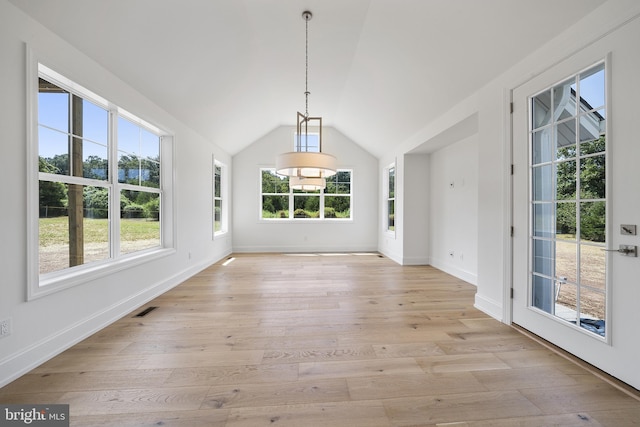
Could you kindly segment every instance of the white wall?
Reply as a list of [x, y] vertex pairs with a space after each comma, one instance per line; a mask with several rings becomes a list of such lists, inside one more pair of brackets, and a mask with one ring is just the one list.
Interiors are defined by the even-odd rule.
[[430, 186], [431, 194], [429, 206], [430, 212], [430, 264], [437, 268], [475, 285], [477, 281], [478, 225], [478, 146], [477, 134], [447, 146], [431, 154]]
[[[203, 268], [227, 255], [231, 248], [231, 234], [214, 242], [211, 237], [211, 159], [214, 153], [218, 159], [231, 166], [231, 160], [228, 155], [199, 136], [99, 65], [29, 18], [5, 0], [0, 0], [0, 71], [4, 89], [0, 101], [0, 127], [3, 139], [0, 166], [6, 183], [1, 186], [0, 232], [2, 239], [0, 259], [1, 282], [0, 319], [11, 318], [11, 335], [0, 339], [0, 387], [85, 337], [129, 312]], [[175, 135], [175, 175], [177, 250], [172, 255], [146, 263], [27, 302], [27, 249], [26, 242], [28, 213], [26, 206], [26, 51], [25, 44], [29, 45], [47, 65], [90, 90]]]
[[352, 169], [352, 221], [310, 221], [290, 220], [266, 221], [260, 219], [260, 167], [274, 167], [276, 155], [293, 150], [295, 127], [282, 126], [275, 129], [233, 157], [233, 191], [235, 195], [233, 207], [234, 216], [233, 229], [233, 248], [235, 252], [282, 252], [375, 251], [377, 246], [376, 229], [378, 222], [378, 178], [375, 158], [335, 129], [328, 127], [323, 128], [323, 151], [338, 157], [338, 168]]
[[422, 265], [429, 264], [430, 235], [429, 231], [430, 217], [430, 159], [428, 154], [406, 154], [404, 158], [404, 191], [408, 196], [404, 198], [403, 209], [403, 224], [407, 230], [412, 230], [403, 236], [403, 246], [402, 265]]

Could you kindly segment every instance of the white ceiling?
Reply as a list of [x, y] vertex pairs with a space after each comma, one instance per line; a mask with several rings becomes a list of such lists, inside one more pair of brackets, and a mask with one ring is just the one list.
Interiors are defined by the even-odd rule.
[[16, 5], [180, 120], [233, 155], [279, 125], [295, 125], [296, 110], [304, 112], [305, 24], [300, 14], [308, 8], [314, 15], [309, 24], [309, 114], [322, 116], [325, 125], [333, 126], [378, 157], [404, 141], [443, 113], [598, 6], [603, 0], [216, 0], [10, 0]]

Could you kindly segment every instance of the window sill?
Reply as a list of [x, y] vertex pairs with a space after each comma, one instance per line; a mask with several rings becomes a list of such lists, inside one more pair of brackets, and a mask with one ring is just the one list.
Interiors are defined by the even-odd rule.
[[52, 273], [36, 277], [35, 283], [30, 284], [27, 300], [33, 300], [66, 289], [98, 279], [115, 273], [122, 270], [131, 268], [176, 253], [175, 248], [157, 248], [122, 256], [115, 260], [108, 260], [92, 263], [72, 269], [74, 271], [66, 271]]

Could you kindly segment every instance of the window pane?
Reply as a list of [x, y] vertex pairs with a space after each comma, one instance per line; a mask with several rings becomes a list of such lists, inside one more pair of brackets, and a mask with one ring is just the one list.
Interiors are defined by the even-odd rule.
[[298, 195], [297, 193], [294, 197], [294, 218], [319, 218], [319, 205], [320, 199], [319, 195]]
[[599, 156], [589, 157], [580, 160], [580, 196], [584, 199], [600, 199], [605, 197], [606, 184], [605, 181], [605, 158], [604, 154]]
[[305, 134], [304, 133], [299, 135], [297, 134], [294, 135], [294, 151], [301, 152], [319, 152], [319, 134], [315, 133], [311, 133]]
[[576, 187], [577, 183], [576, 178], [576, 160], [568, 160], [570, 161], [559, 162], [556, 166], [556, 198], [560, 200], [576, 199]]
[[576, 203], [572, 202], [565, 202], [563, 203], [557, 203], [556, 208], [556, 232], [558, 238], [575, 240], [576, 236]]
[[388, 215], [387, 222], [387, 229], [390, 230], [395, 230], [395, 201], [393, 200], [388, 200], [387, 205], [387, 211]]
[[347, 196], [325, 196], [324, 201], [325, 204], [324, 215], [325, 218], [350, 218], [350, 207], [351, 197]]
[[552, 200], [552, 171], [553, 169], [551, 165], [533, 167], [533, 180], [532, 184], [533, 188], [533, 200], [539, 201], [546, 200]]
[[580, 304], [581, 322], [580, 326], [598, 334], [604, 336], [605, 332], [605, 298], [604, 289], [600, 290], [595, 290], [582, 287], [580, 293]]
[[572, 242], [557, 241], [555, 245], [556, 254], [555, 265], [555, 274], [557, 279], [573, 283], [577, 283], [577, 244]]
[[554, 247], [551, 241], [534, 239], [533, 244], [533, 272], [548, 276], [553, 276]]
[[[584, 146], [586, 142], [598, 141], [601, 135], [604, 135], [605, 131], [605, 120], [600, 111], [587, 114], [580, 117], [580, 142]], [[600, 151], [604, 151], [604, 146], [602, 146]], [[585, 155], [589, 153], [581, 153]]]
[[118, 117], [118, 150], [127, 154], [140, 155], [140, 127], [121, 117]]
[[66, 91], [55, 85], [41, 78], [39, 80], [38, 109], [38, 120], [39, 124], [55, 129], [65, 133], [69, 133], [69, 104], [70, 94]]
[[140, 155], [143, 157], [159, 161], [160, 157], [160, 137], [150, 132], [145, 129], [141, 128], [140, 131], [140, 136], [141, 140], [140, 145]]
[[603, 200], [596, 202], [586, 202], [580, 203], [580, 235], [581, 239], [593, 242], [605, 242], [606, 232], [605, 233], [606, 223], [606, 204]]
[[107, 145], [108, 137], [108, 111], [103, 108], [98, 106], [87, 100], [83, 100], [82, 114], [83, 118], [83, 126], [82, 137], [91, 141], [99, 143], [105, 146]]
[[104, 180], [108, 180], [108, 155], [107, 146], [94, 143], [84, 140], [83, 143], [83, 176], [87, 178]]
[[532, 306], [536, 307], [548, 313], [552, 313], [553, 308], [554, 290], [554, 284], [552, 279], [542, 277], [534, 275], [532, 278]]
[[533, 235], [539, 237], [546, 237], [551, 238], [554, 234], [554, 223], [553, 225], [554, 212], [552, 203], [539, 203], [533, 205]]
[[120, 233], [120, 252], [124, 254], [155, 247], [159, 247], [161, 243], [160, 238], [160, 195], [156, 193], [152, 193], [140, 191], [121, 190], [120, 197], [121, 210]]
[[395, 196], [395, 168], [390, 168], [388, 172], [388, 198], [394, 198]]
[[136, 185], [140, 185], [140, 159], [135, 155], [129, 155], [119, 151], [118, 168], [118, 181], [122, 183], [126, 183]]
[[221, 221], [222, 215], [222, 200], [215, 200], [214, 203], [214, 231], [216, 232], [221, 230], [222, 228], [221, 223], [222, 225], [222, 219]]
[[573, 283], [569, 283], [558, 281], [556, 284], [556, 290], [557, 295], [555, 309], [555, 314], [562, 319], [571, 322], [576, 323], [577, 317], [577, 291], [578, 287]]
[[262, 195], [262, 218], [289, 218], [289, 195]]
[[325, 194], [351, 194], [351, 171], [338, 171], [333, 177], [327, 178], [326, 183]]
[[[39, 273], [43, 274], [109, 258], [109, 223], [108, 214], [109, 198], [108, 189], [99, 187], [72, 185], [54, 182], [40, 181], [39, 186]], [[69, 230], [73, 230], [75, 234], [71, 235]]]
[[262, 193], [289, 194], [289, 181], [288, 177], [277, 175], [274, 170], [266, 169], [261, 170], [262, 185], [261, 183]]
[[214, 197], [221, 197], [221, 167], [219, 166], [215, 166], [214, 177]]
[[580, 87], [581, 109], [588, 110], [601, 107], [605, 104], [605, 77], [604, 64], [602, 64], [580, 75]]
[[553, 88], [554, 110], [554, 121], [560, 121], [567, 118], [576, 116], [575, 96], [575, 80], [573, 78], [560, 84]]
[[581, 284], [598, 289], [604, 292], [606, 279], [606, 252], [602, 250], [603, 248], [599, 246], [589, 245], [580, 245], [580, 262]]
[[538, 164], [548, 162], [552, 160], [551, 132], [549, 128], [544, 129], [539, 131], [533, 132], [532, 143], [533, 164]]
[[140, 185], [147, 187], [160, 188], [160, 166], [159, 162], [153, 160], [147, 159], [143, 159], [140, 163], [141, 168], [139, 173], [140, 177]]
[[65, 175], [69, 175], [69, 152], [68, 135], [43, 127], [39, 127], [38, 131], [39, 147], [39, 171], [44, 172]]
[[549, 124], [551, 120], [551, 115], [550, 111], [551, 107], [551, 91], [547, 90], [532, 99], [532, 128], [535, 129], [545, 126]]
[[575, 128], [576, 120], [572, 119], [554, 126], [556, 145], [556, 158], [560, 160], [575, 157], [576, 153], [576, 133]]

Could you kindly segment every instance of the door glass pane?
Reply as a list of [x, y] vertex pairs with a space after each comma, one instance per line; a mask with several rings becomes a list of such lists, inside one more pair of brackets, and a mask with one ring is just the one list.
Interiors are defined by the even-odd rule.
[[548, 238], [553, 237], [554, 233], [555, 233], [553, 221], [554, 217], [554, 204], [550, 203], [539, 203], [534, 205], [533, 214], [533, 230], [534, 236]]
[[578, 306], [577, 303], [577, 292], [578, 288], [574, 283], [564, 282], [561, 280], [556, 281], [555, 296], [555, 306], [554, 304], [555, 315], [564, 320], [575, 323], [577, 319]]
[[[593, 141], [597, 141], [600, 137], [602, 133], [603, 136], [605, 129], [605, 120], [600, 111], [596, 111], [589, 114], [583, 115], [581, 116], [579, 121], [580, 125], [579, 131], [580, 137], [580, 143], [583, 143]], [[590, 153], [581, 153], [585, 155]]]
[[575, 126], [576, 120], [572, 119], [554, 126], [556, 146], [556, 158], [559, 160], [574, 158], [576, 154], [576, 131]]
[[545, 201], [552, 200], [553, 185], [552, 172], [553, 170], [552, 165], [546, 165], [533, 168], [533, 180], [532, 184], [533, 188], [533, 200], [538, 201]]
[[566, 240], [576, 240], [576, 203], [571, 202], [556, 203], [556, 229], [557, 237]]
[[553, 242], [548, 240], [541, 240], [535, 239], [533, 242], [533, 258], [534, 256], [533, 269], [534, 273], [537, 273], [548, 276], [553, 276], [554, 272], [554, 251]]
[[583, 241], [604, 243], [606, 235], [605, 226], [606, 228], [605, 217], [606, 204], [603, 200], [596, 202], [586, 202], [580, 203], [580, 237]]
[[570, 79], [560, 84], [553, 88], [554, 109], [553, 120], [556, 121], [560, 121], [567, 118], [575, 116], [576, 114], [575, 87], [576, 89], [575, 79]]
[[606, 253], [601, 246], [588, 245], [584, 244], [580, 246], [580, 272], [581, 284], [600, 290], [604, 292], [606, 280]]
[[577, 281], [577, 244], [569, 242], [557, 241], [556, 244], [556, 257], [555, 261], [556, 269], [556, 278], [561, 281], [576, 283]]
[[546, 128], [539, 131], [533, 132], [533, 142], [532, 140], [533, 147], [532, 151], [533, 159], [533, 164], [538, 164], [552, 161], [552, 153], [551, 130], [550, 128]]
[[532, 100], [532, 113], [533, 129], [539, 128], [549, 124], [551, 121], [551, 92], [552, 91], [548, 90], [536, 96]]
[[576, 169], [576, 160], [565, 161], [556, 163], [556, 196], [558, 200], [564, 200], [575, 199], [576, 195], [577, 182]]
[[540, 309], [548, 313], [553, 313], [553, 304], [555, 295], [554, 284], [552, 279], [534, 275], [532, 285], [532, 306]]
[[580, 294], [580, 326], [586, 329], [603, 336], [605, 332], [605, 297], [604, 290], [596, 289], [591, 289], [582, 287]]
[[585, 72], [580, 75], [580, 92], [581, 108], [590, 109], [599, 108], [605, 104], [605, 74], [604, 63]]
[[606, 182], [605, 179], [605, 155], [602, 155], [584, 158], [580, 160], [580, 193], [582, 199], [600, 199], [605, 197]]

